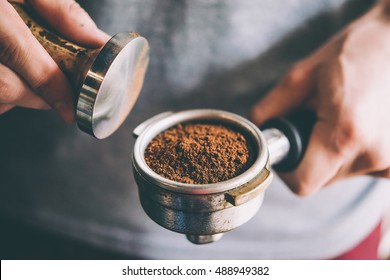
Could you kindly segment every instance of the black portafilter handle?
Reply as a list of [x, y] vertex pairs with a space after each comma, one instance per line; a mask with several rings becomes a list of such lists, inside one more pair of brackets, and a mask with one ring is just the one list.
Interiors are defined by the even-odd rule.
[[280, 118], [276, 118], [268, 120], [261, 128], [262, 130], [275, 128], [284, 134], [288, 140], [290, 144], [290, 148], [286, 156], [279, 162], [273, 165], [273, 168], [277, 171], [285, 172], [292, 171], [296, 169], [302, 159], [307, 147], [310, 136], [314, 125], [317, 119], [315, 113], [307, 110], [297, 111], [286, 117]]

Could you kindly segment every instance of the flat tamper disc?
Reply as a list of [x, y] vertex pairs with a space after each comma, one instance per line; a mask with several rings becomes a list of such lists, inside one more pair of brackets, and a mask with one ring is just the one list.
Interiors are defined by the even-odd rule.
[[145, 73], [148, 65], [149, 57], [149, 48], [147, 40], [135, 33], [124, 33], [119, 33], [112, 37], [100, 51], [91, 66], [81, 87], [80, 93], [77, 105], [77, 122], [80, 129], [99, 139], [106, 138], [116, 131], [125, 120], [137, 99], [142, 87]]

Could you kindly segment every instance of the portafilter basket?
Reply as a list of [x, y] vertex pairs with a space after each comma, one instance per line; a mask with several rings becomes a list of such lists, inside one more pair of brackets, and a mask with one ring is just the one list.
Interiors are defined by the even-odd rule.
[[[138, 186], [141, 205], [149, 217], [158, 224], [167, 229], [186, 235], [188, 240], [196, 244], [206, 244], [220, 239], [224, 233], [244, 224], [256, 214], [262, 204], [265, 191], [272, 179], [271, 164], [285, 171], [295, 168], [302, 157], [309, 133], [304, 132], [309, 129], [300, 130], [299, 120], [304, 120], [302, 127], [311, 128], [307, 121], [314, 118], [307, 113], [298, 117], [298, 122], [285, 119], [274, 119], [266, 124], [266, 128], [262, 131], [255, 125], [248, 120], [238, 115], [226, 111], [207, 109], [199, 109], [177, 112], [166, 112], [153, 117], [136, 127], [133, 133], [137, 138], [133, 151], [133, 166], [135, 179]], [[254, 155], [254, 162], [245, 172], [229, 180], [210, 184], [190, 184], [173, 181], [163, 177], [152, 170], [147, 164], [144, 157], [146, 148], [153, 138], [162, 132], [180, 123], [193, 122], [198, 121], [208, 121], [231, 127], [243, 134], [252, 146]]]

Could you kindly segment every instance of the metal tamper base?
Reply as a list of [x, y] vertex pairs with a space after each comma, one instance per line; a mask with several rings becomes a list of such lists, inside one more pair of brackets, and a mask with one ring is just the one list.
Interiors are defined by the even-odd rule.
[[128, 32], [123, 32], [115, 35], [106, 43], [100, 51], [91, 65], [81, 86], [77, 106], [77, 122], [80, 129], [99, 139], [105, 138], [111, 135], [124, 121], [135, 103], [142, 88], [145, 73], [147, 69], [149, 58], [149, 46], [147, 40], [136, 33]]

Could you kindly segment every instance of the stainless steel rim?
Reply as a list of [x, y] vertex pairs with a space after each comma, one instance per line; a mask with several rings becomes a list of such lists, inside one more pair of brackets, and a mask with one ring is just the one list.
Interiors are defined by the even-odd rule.
[[[144, 177], [153, 184], [157, 185], [165, 189], [179, 193], [194, 194], [210, 194], [224, 192], [246, 184], [258, 175], [266, 166], [269, 157], [266, 142], [260, 130], [252, 123], [248, 120], [238, 115], [232, 113], [219, 110], [209, 109], [197, 109], [178, 112], [164, 117], [148, 125], [136, 140], [133, 152], [133, 158], [135, 166]], [[144, 153], [147, 146], [152, 139], [161, 132], [177, 124], [188, 121], [201, 120], [210, 120], [216, 120], [233, 125], [247, 132], [253, 139], [254, 145], [257, 145], [257, 153], [256, 160], [248, 170], [242, 174], [236, 177], [226, 181], [210, 184], [187, 184], [174, 181], [165, 178], [154, 172], [146, 163], [144, 157]]]

